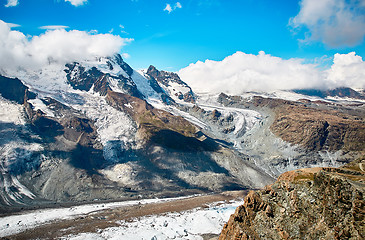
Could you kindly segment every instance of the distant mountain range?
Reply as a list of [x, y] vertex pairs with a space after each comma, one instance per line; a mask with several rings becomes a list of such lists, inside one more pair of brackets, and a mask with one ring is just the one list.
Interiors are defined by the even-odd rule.
[[359, 92], [347, 87], [339, 87], [341, 88], [337, 88], [330, 90], [322, 90], [310, 89], [294, 90], [294, 92], [305, 95], [311, 96], [315, 96], [323, 98], [330, 97], [350, 98], [357, 99], [365, 99], [365, 95], [363, 93]]
[[3, 68], [0, 78], [0, 154], [1, 158], [0, 179], [0, 211], [5, 212], [35, 206], [48, 206], [56, 203], [76, 203], [100, 200], [118, 200], [182, 195], [218, 191], [259, 188], [273, 182], [275, 178], [285, 171], [312, 166], [339, 166], [363, 154], [365, 147], [365, 107], [364, 94], [348, 88], [341, 88], [328, 91], [312, 90], [279, 91], [271, 93], [244, 93], [240, 96], [197, 94], [175, 73], [160, 71], [151, 65], [147, 70], [135, 71], [118, 55], [111, 57], [102, 57], [87, 61], [69, 63], [65, 65], [53, 63], [38, 70], [22, 69], [12, 73]]

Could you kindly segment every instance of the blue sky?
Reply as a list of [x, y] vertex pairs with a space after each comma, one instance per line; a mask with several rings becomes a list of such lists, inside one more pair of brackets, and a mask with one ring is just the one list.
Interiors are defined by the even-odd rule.
[[[198, 61], [213, 60], [220, 60], [239, 51], [249, 54], [257, 55], [259, 51], [285, 59], [294, 58], [303, 58], [310, 62], [318, 61], [318, 59], [331, 59], [335, 53], [347, 53], [355, 51], [357, 55], [365, 57], [364, 35], [360, 34], [352, 39], [331, 40], [332, 35], [325, 36], [321, 35], [321, 27], [312, 25], [305, 14], [293, 24], [293, 20], [305, 6], [306, 2], [310, 5], [311, 0], [306, 0], [301, 6], [299, 1], [275, 0], [191, 0], [168, 1], [146, 0], [84, 0], [83, 4], [76, 6], [77, 0], [66, 1], [62, 0], [1, 0], [0, 13], [0, 19], [6, 22], [21, 25], [13, 29], [32, 36], [41, 34], [47, 31], [38, 27], [58, 25], [67, 26], [67, 30], [79, 30], [89, 32], [95, 30], [99, 33], [110, 33], [126, 38], [133, 38], [132, 42], [123, 47], [122, 52], [131, 55], [126, 61], [133, 67], [138, 69], [147, 67], [151, 64], [163, 70], [176, 71]], [[364, 26], [364, 13], [363, 8], [358, 11], [352, 10], [355, 17], [355, 23], [360, 22], [360, 27]], [[365, 6], [364, 0], [357, 0], [360, 6]], [[165, 10], [168, 3], [172, 11]], [[12, 3], [17, 6], [4, 6]], [[347, 35], [361, 31], [355, 30]], [[343, 0], [332, 0], [335, 3]]]

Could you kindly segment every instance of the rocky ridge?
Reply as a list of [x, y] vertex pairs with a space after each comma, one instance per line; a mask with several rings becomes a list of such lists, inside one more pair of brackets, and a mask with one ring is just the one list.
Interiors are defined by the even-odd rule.
[[235, 212], [224, 227], [219, 238], [224, 239], [363, 239], [365, 235], [365, 201], [364, 197], [365, 191], [365, 158], [363, 157], [340, 168], [324, 168], [300, 169], [282, 174], [274, 184], [267, 186], [262, 190], [256, 192], [252, 191], [245, 197], [244, 204], [237, 208]]

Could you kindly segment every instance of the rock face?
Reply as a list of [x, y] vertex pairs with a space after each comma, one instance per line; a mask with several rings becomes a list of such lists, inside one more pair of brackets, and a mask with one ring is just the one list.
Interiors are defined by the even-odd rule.
[[271, 127], [271, 130], [285, 141], [304, 146], [309, 150], [319, 151], [320, 150], [336, 151], [342, 149], [346, 151], [360, 151], [365, 149], [365, 127], [364, 120], [336, 110], [324, 110], [312, 108], [300, 104], [292, 105], [289, 103], [285, 103], [278, 107], [275, 108], [276, 117]]
[[14, 79], [6, 77], [0, 75], [0, 92], [1, 96], [12, 101], [14, 101], [20, 104], [22, 104], [27, 100], [35, 97], [34, 93], [28, 91], [28, 87], [26, 87], [18, 78]]
[[146, 73], [149, 76], [153, 79], [154, 79], [161, 84], [166, 92], [174, 99], [182, 100], [186, 102], [195, 103], [195, 98], [194, 94], [192, 90], [186, 83], [181, 80], [179, 76], [175, 73], [157, 70], [154, 66], [151, 65], [148, 69]]
[[[91, 89], [95, 92], [100, 93], [100, 95], [105, 96], [108, 90], [112, 90], [115, 88], [121, 88], [126, 93], [132, 96], [143, 98], [145, 97], [138, 89], [131, 77], [133, 73], [133, 69], [126, 63], [122, 59], [120, 55], [116, 55], [112, 58], [108, 57], [109, 58], [103, 59], [106, 63], [106, 69], [104, 72], [94, 66], [87, 68], [81, 64], [76, 62], [70, 64], [66, 64], [66, 68], [65, 70], [68, 83], [75, 89], [87, 91]], [[111, 73], [118, 72], [118, 69], [114, 69], [117, 67], [121, 69], [120, 70], [124, 71], [124, 74], [117, 74], [116, 76]]]
[[238, 207], [225, 226], [220, 235], [219, 240], [228, 239], [365, 239], [365, 233], [365, 156], [341, 168], [325, 168], [303, 169], [293, 171], [282, 174], [274, 184], [266, 187], [262, 190], [256, 192], [252, 191], [247, 195], [242, 206]]

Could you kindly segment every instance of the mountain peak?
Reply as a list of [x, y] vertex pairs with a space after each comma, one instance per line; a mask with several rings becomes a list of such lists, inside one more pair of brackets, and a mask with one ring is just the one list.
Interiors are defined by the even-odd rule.
[[176, 101], [182, 101], [186, 102], [195, 103], [195, 96], [192, 90], [185, 82], [181, 80], [178, 74], [171, 72], [163, 71], [159, 71], [157, 68], [152, 65], [150, 65], [146, 73], [149, 76], [157, 81], [172, 98]]

